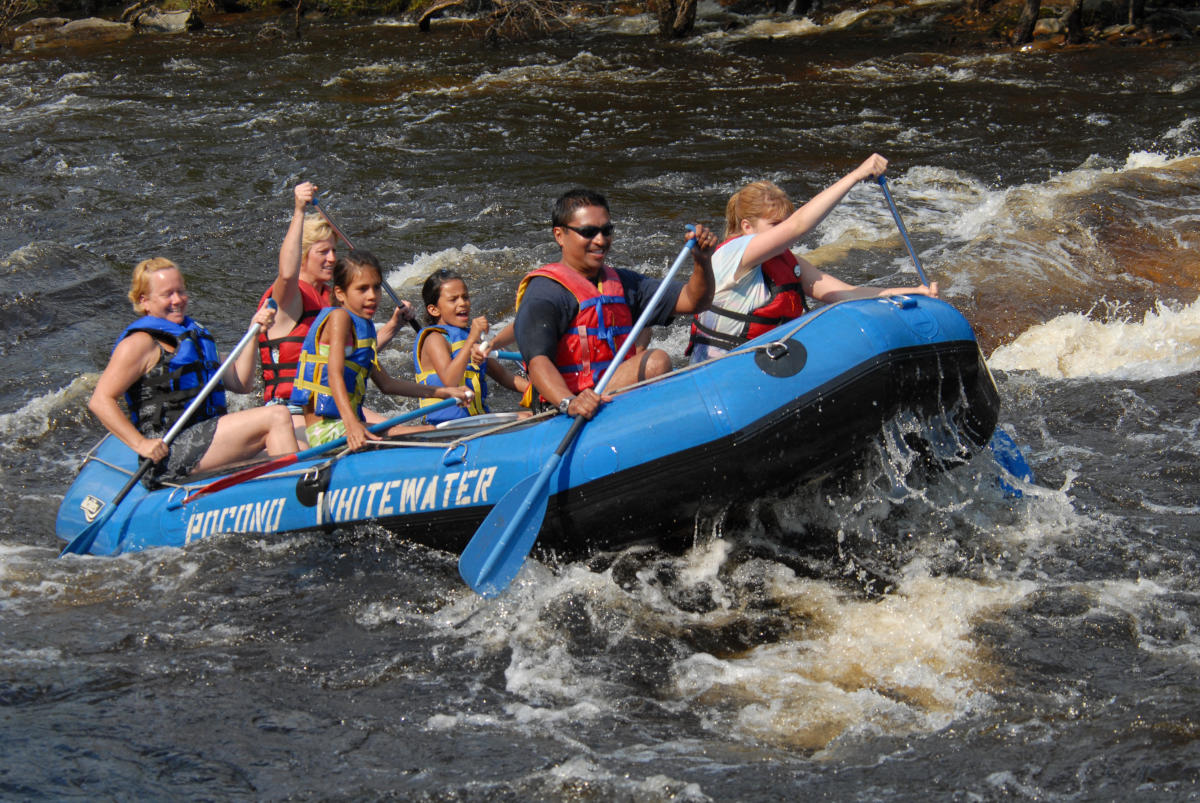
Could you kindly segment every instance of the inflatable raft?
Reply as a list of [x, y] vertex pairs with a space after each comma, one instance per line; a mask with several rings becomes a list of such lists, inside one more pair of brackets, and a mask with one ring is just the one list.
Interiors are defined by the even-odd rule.
[[[781, 326], [721, 358], [685, 368], [622, 391], [579, 432], [550, 481], [550, 496], [537, 545], [569, 556], [650, 537], [692, 532], [698, 511], [765, 495], [855, 467], [888, 429], [903, 421], [907, 446], [961, 461], [988, 443], [996, 423], [1000, 399], [967, 320], [947, 302], [923, 297], [900, 296], [833, 304]], [[153, 547], [181, 547], [217, 533], [279, 534], [373, 522], [416, 542], [458, 553], [492, 508], [516, 483], [539, 471], [564, 436], [571, 419], [553, 412], [517, 421], [514, 414], [499, 413], [348, 454], [322, 455], [184, 502], [189, 494], [223, 475], [217, 473], [151, 491], [137, 484], [102, 525], [88, 551], [103, 556]], [[110, 435], [90, 452], [59, 510], [56, 533], [68, 542], [94, 522], [137, 468], [137, 455]]]

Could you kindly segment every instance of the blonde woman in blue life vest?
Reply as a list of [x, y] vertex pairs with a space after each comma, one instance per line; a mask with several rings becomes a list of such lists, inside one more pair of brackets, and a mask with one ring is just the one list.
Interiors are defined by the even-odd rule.
[[[156, 462], [146, 483], [151, 485], [181, 481], [187, 475], [253, 457], [264, 451], [272, 458], [297, 451], [290, 415], [284, 407], [259, 407], [226, 414], [225, 389], [240, 393], [253, 392], [254, 368], [240, 372], [237, 365], [230, 365], [219, 383], [169, 446], [163, 439], [221, 365], [216, 346], [208, 330], [187, 315], [189, 297], [181, 271], [174, 262], [159, 256], [136, 264], [128, 296], [140, 317], [123, 330], [87, 406], [106, 428], [141, 457]], [[266, 306], [256, 313], [252, 321], [262, 327], [270, 327], [275, 312]], [[119, 406], [123, 399], [127, 413]]]
[[[324, 308], [313, 321], [302, 347], [290, 401], [304, 410], [309, 447], [318, 446], [345, 435], [350, 451], [357, 450], [370, 440], [381, 440], [380, 436], [368, 431], [364, 423], [362, 404], [368, 378], [384, 393], [422, 398], [455, 399], [461, 404], [470, 403], [472, 393], [464, 387], [432, 387], [392, 377], [377, 362], [376, 331], [373, 321], [382, 293], [382, 269], [376, 257], [365, 251], [353, 251], [336, 262], [333, 274], [333, 299], [337, 306]], [[389, 436], [428, 430], [429, 426], [397, 426], [388, 431]]]
[[727, 204], [725, 239], [711, 257], [716, 289], [711, 307], [694, 318], [687, 352], [694, 363], [714, 358], [785, 322], [801, 316], [807, 311], [806, 296], [824, 303], [905, 294], [937, 297], [937, 284], [887, 288], [850, 285], [794, 256], [790, 249], [802, 237], [814, 229], [858, 182], [883, 175], [889, 162], [879, 154], [873, 154], [858, 167], [796, 210], [783, 189], [768, 181], [753, 182], [732, 195]]
[[[422, 294], [430, 324], [421, 330], [414, 345], [414, 360], [418, 382], [433, 388], [463, 386], [474, 392], [469, 405], [442, 409], [427, 416], [427, 421], [432, 424], [490, 412], [487, 403], [489, 377], [505, 388], [524, 394], [529, 385], [528, 379], [511, 374], [497, 359], [489, 359], [477, 353], [477, 347], [490, 328], [486, 316], [471, 317], [471, 299], [465, 280], [456, 271], [441, 269], [428, 276], [423, 286]], [[425, 400], [421, 406], [432, 404], [433, 400]]]

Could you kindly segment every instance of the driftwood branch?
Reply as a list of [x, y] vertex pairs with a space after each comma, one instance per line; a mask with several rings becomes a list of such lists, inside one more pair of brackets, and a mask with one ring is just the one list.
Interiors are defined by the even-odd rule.
[[465, 6], [465, 0], [438, 0], [423, 10], [418, 20], [418, 27], [420, 31], [425, 32], [429, 31], [432, 18], [443, 11], [455, 6]]
[[144, 10], [154, 4], [155, 0], [138, 0], [138, 1], [126, 7], [122, 12], [119, 18], [119, 22], [131, 22]]

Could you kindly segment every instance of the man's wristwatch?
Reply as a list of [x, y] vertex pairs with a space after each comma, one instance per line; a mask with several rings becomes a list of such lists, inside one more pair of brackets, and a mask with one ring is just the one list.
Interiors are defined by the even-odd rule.
[[572, 395], [564, 398], [558, 403], [557, 408], [559, 412], [565, 415], [568, 411], [570, 402], [576, 397]]

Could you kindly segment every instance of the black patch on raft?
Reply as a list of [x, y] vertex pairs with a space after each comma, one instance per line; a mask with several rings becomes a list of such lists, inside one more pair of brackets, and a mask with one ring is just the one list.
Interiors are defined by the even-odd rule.
[[756, 366], [765, 373], [771, 376], [785, 378], [798, 374], [805, 366], [807, 362], [807, 351], [804, 345], [796, 340], [778, 341], [757, 351], [754, 358]]
[[330, 463], [325, 463], [312, 469], [301, 476], [296, 485], [296, 497], [301, 504], [307, 507], [314, 507], [320, 497], [328, 488], [332, 472]]

